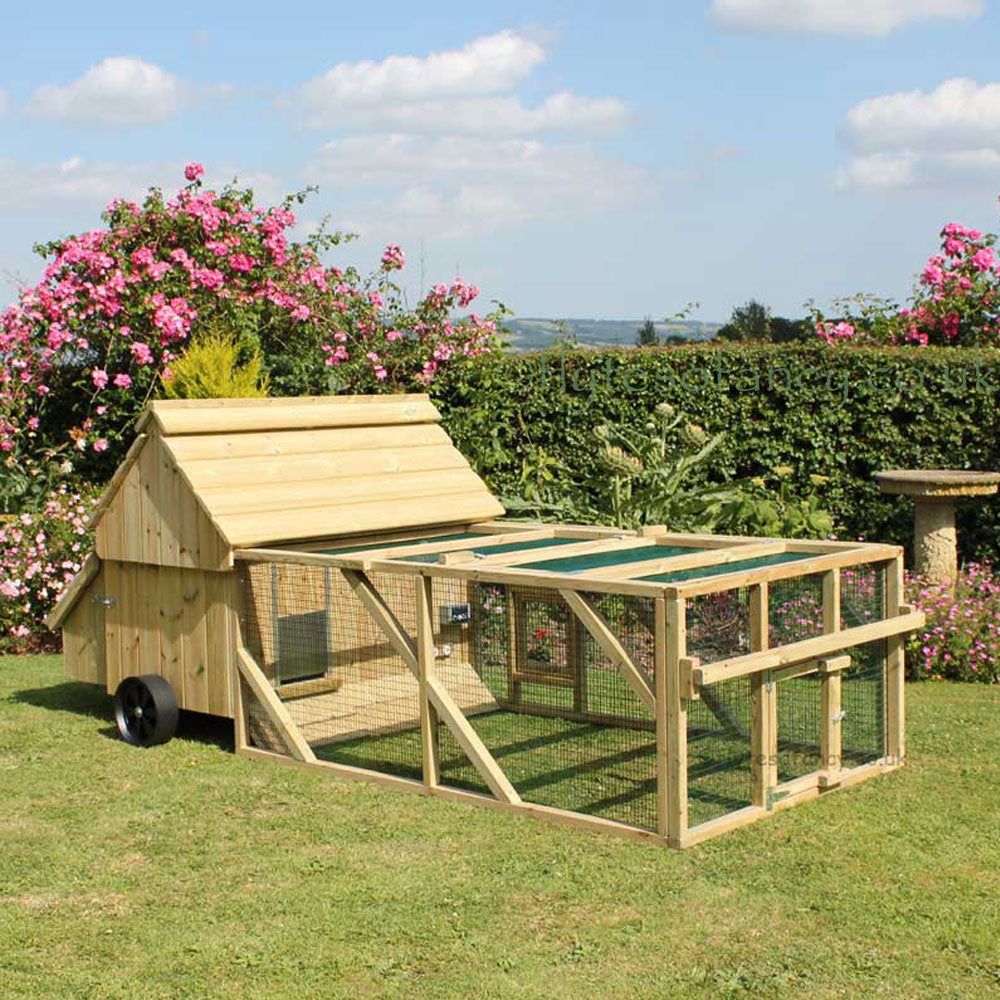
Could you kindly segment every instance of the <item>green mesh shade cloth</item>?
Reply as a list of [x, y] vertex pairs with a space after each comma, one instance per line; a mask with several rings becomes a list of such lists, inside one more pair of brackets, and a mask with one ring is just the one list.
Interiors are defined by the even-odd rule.
[[600, 551], [575, 556], [559, 557], [540, 561], [519, 563], [517, 568], [568, 573], [577, 573], [590, 569], [661, 559], [703, 551], [703, 549], [689, 547], [653, 545], [632, 549]]
[[812, 558], [812, 553], [781, 553], [757, 558], [730, 562], [713, 566], [681, 570], [641, 577], [641, 580], [662, 583], [671, 583], [767, 567]]

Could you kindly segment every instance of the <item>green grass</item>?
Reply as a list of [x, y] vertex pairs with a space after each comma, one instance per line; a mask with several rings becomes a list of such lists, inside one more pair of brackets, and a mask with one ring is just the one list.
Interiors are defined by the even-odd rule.
[[498, 997], [525, 998], [934, 997], [984, 998], [1000, 988], [1000, 688], [927, 684], [909, 688], [909, 767], [683, 853], [550, 826], [515, 817], [233, 757], [228, 727], [210, 720], [186, 720], [181, 738], [151, 751], [134, 750], [114, 738], [108, 700], [94, 688], [63, 684], [59, 658], [6, 658], [0, 660], [0, 991], [5, 997], [126, 998]]

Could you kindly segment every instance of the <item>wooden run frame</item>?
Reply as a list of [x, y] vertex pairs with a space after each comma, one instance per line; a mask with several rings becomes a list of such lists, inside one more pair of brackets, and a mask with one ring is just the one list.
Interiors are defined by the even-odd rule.
[[[237, 751], [248, 756], [311, 767], [339, 776], [520, 813], [578, 827], [684, 849], [797, 804], [902, 766], [904, 753], [903, 646], [906, 634], [924, 624], [923, 615], [902, 604], [902, 550], [896, 546], [675, 534], [658, 525], [635, 532], [603, 527], [553, 525], [534, 522], [491, 521], [271, 548], [237, 549], [236, 562], [321, 566], [341, 574], [418, 683], [422, 763], [422, 781], [319, 760], [293, 724], [276, 691], [241, 643], [232, 690], [252, 692], [287, 746], [288, 756], [249, 746], [245, 699], [237, 697]], [[434, 579], [544, 588], [563, 600], [649, 714], [656, 741], [657, 827], [654, 831], [524, 801], [435, 674], [433, 586]], [[695, 826], [688, 824], [687, 714], [692, 700], [712, 698], [712, 685], [742, 675], [750, 678], [751, 805]], [[843, 768], [840, 743], [841, 675], [851, 664], [848, 648], [877, 640], [887, 641], [884, 757], [859, 767]], [[776, 682], [806, 673], [819, 674], [822, 694], [821, 769], [792, 781], [778, 783]], [[735, 589], [749, 588], [750, 653], [704, 665], [687, 654], [687, 603], [695, 597]], [[796, 642], [773, 646], [768, 626], [771, 585], [784, 579], [822, 574], [822, 634]], [[632, 659], [606, 620], [585, 596], [592, 592], [651, 598], [654, 611], [654, 683]], [[882, 619], [850, 628], [842, 628], [840, 602], [842, 570], [875, 564], [885, 569], [885, 605]], [[449, 729], [489, 789], [490, 797], [441, 785], [436, 734], [440, 723]], [[415, 633], [408, 634], [372, 582], [374, 572], [410, 578], [417, 612]], [[600, 568], [565, 573], [532, 569], [526, 564], [599, 553], [619, 553], [625, 558]], [[800, 559], [749, 568], [719, 569], [732, 563], [793, 552]], [[644, 560], [639, 550], [659, 546], [690, 548], [692, 552]], [[640, 578], [685, 569], [685, 579], [667, 584]], [[472, 537], [434, 542], [431, 538], [466, 531]], [[519, 552], [499, 548], [519, 540], [533, 545]], [[322, 548], [352, 548], [339, 554], [322, 554]], [[437, 553], [435, 563], [411, 559]]]

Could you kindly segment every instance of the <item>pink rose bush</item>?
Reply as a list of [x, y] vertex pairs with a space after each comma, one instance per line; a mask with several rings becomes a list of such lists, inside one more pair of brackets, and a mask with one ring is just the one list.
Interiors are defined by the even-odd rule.
[[869, 296], [837, 301], [834, 306], [845, 315], [830, 321], [813, 308], [813, 321], [817, 335], [829, 344], [860, 343], [911, 346], [943, 345], [964, 346], [1000, 346], [1000, 261], [995, 250], [996, 237], [952, 221], [942, 228], [940, 251], [930, 257], [920, 274], [909, 305], [900, 309], [890, 302]]
[[37, 512], [8, 515], [0, 524], [0, 653], [30, 652], [44, 647], [45, 641], [40, 624], [79, 569], [92, 544], [86, 517], [96, 500], [96, 491], [74, 492], [63, 485], [48, 495]]
[[907, 574], [906, 589], [908, 601], [927, 615], [926, 627], [910, 638], [907, 649], [908, 671], [912, 678], [951, 679], [989, 683], [1000, 683], [1000, 576], [990, 562], [966, 564], [961, 570], [953, 593], [946, 587], [930, 585], [917, 574]]
[[[493, 350], [499, 314], [454, 316], [478, 298], [478, 289], [461, 280], [435, 286], [411, 309], [392, 277], [406, 264], [402, 248], [390, 243], [372, 276], [325, 262], [324, 256], [348, 237], [321, 229], [300, 243], [290, 237], [297, 220], [294, 209], [309, 193], [293, 195], [277, 206], [256, 205], [252, 191], [228, 186], [217, 192], [203, 187], [204, 167], [192, 162], [183, 171], [189, 183], [170, 199], [154, 188], [142, 203], [115, 199], [105, 210], [102, 227], [36, 248], [49, 261], [39, 284], [22, 289], [17, 300], [0, 313], [0, 460], [8, 469], [72, 457], [78, 471], [96, 480], [107, 475], [128, 441], [135, 416], [149, 398], [161, 394], [172, 362], [203, 329], [232, 331], [249, 352], [260, 351], [273, 394], [394, 391], [428, 384], [444, 366]], [[0, 511], [12, 508], [0, 490]]]

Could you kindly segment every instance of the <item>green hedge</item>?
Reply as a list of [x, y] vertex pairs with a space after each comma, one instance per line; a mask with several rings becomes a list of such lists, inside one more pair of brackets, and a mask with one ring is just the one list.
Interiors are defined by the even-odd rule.
[[[593, 427], [602, 422], [624, 422], [641, 429], [655, 403], [668, 400], [710, 430], [728, 432], [714, 475], [721, 479], [766, 474], [779, 465], [792, 465], [794, 490], [807, 493], [811, 473], [830, 477], [816, 492], [843, 528], [843, 535], [909, 544], [911, 537], [912, 501], [882, 496], [872, 476], [878, 469], [930, 467], [1000, 469], [998, 402], [1000, 398], [1000, 353], [945, 348], [905, 349], [830, 348], [819, 345], [707, 345], [660, 349], [592, 351], [558, 349], [541, 354], [499, 356], [447, 371], [433, 389], [449, 433], [497, 493], [515, 492], [523, 456], [540, 447], [572, 469], [585, 467], [594, 460]], [[990, 498], [960, 508], [959, 526], [963, 555], [968, 559], [1000, 554], [1000, 501]]]

